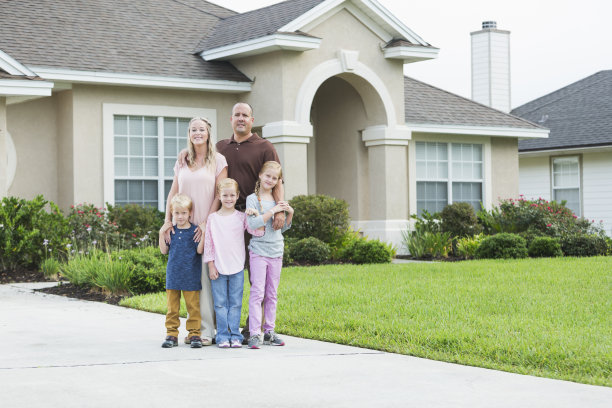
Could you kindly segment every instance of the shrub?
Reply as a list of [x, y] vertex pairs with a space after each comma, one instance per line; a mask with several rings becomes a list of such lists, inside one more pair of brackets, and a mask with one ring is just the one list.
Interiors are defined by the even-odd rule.
[[471, 237], [469, 236], [458, 239], [456, 245], [456, 254], [461, 257], [465, 259], [470, 259], [474, 258], [477, 249], [482, 241], [485, 237], [483, 233]]
[[370, 240], [366, 238], [360, 238], [353, 241], [341, 250], [341, 259], [350, 262], [358, 264], [373, 263], [390, 263], [395, 253], [395, 251], [392, 246], [378, 240]]
[[464, 237], [473, 236], [480, 233], [482, 230], [482, 226], [478, 223], [478, 219], [473, 208], [469, 203], [463, 202], [457, 202], [446, 206], [440, 214], [441, 222], [441, 232], [450, 232], [452, 237]]
[[113, 206], [107, 203], [107, 214], [109, 222], [116, 224], [121, 238], [121, 243], [123, 248], [132, 248], [140, 246], [157, 246], [158, 242], [158, 237], [157, 233], [164, 222], [164, 213], [151, 206], [147, 206], [143, 207], [136, 204], [132, 204], [117, 206]]
[[[4, 197], [1, 202], [0, 209], [0, 270], [12, 270], [18, 267], [33, 267], [38, 268], [41, 263], [49, 254], [57, 256], [64, 256], [66, 243], [65, 236], [68, 230], [67, 223], [58, 207], [52, 202], [47, 201], [40, 195], [31, 200], [27, 200], [14, 197]], [[50, 211], [45, 211], [46, 206]]]
[[575, 256], [579, 257], [586, 256], [591, 256], [606, 255], [607, 251], [607, 243], [604, 237], [599, 235], [574, 234], [565, 236], [560, 239], [561, 248], [565, 256]]
[[525, 239], [516, 234], [505, 233], [501, 233], [496, 235], [485, 238], [480, 244], [474, 256], [478, 259], [491, 258], [524, 258], [528, 255]]
[[293, 243], [290, 250], [293, 260], [297, 262], [302, 262], [314, 265], [323, 263], [329, 259], [330, 255], [330, 250], [328, 245], [315, 237], [310, 237], [298, 240]]
[[492, 234], [501, 232], [520, 233], [530, 230], [533, 235], [543, 235], [557, 237], [572, 234], [599, 234], [602, 230], [601, 225], [596, 225], [592, 222], [577, 217], [565, 206], [565, 202], [559, 203], [547, 201], [543, 199], [527, 200], [521, 197], [517, 200], [511, 199], [501, 200], [499, 207], [494, 208], [489, 212], [480, 210], [478, 217], [484, 228], [485, 233]]
[[77, 286], [94, 287], [94, 280], [96, 276], [101, 270], [101, 265], [104, 261], [105, 254], [97, 249], [87, 254], [77, 254], [76, 256], [72, 257], [65, 263], [60, 266], [60, 275], [65, 278], [73, 284]]
[[84, 253], [94, 249], [100, 249], [103, 251], [108, 251], [120, 248], [120, 236], [117, 225], [109, 220], [106, 211], [103, 207], [97, 207], [92, 204], [83, 203], [71, 206], [71, 211], [67, 218], [72, 232], [71, 237], [72, 245], [71, 252], [76, 253]]
[[535, 237], [530, 243], [528, 249], [528, 255], [531, 257], [558, 257], [563, 255], [559, 241], [555, 238], [549, 237], [539, 236], [541, 237]]
[[40, 270], [46, 278], [51, 279], [58, 280], [59, 276], [60, 268], [60, 263], [57, 259], [53, 258], [46, 258], [41, 264]]
[[122, 295], [126, 295], [130, 293], [129, 287], [130, 283], [130, 276], [134, 267], [123, 260], [113, 259], [108, 253], [107, 256], [99, 258], [99, 262], [96, 267], [98, 268], [97, 272], [92, 275], [92, 283], [103, 291], [109, 294]]
[[283, 262], [283, 266], [289, 266], [293, 264], [294, 262], [291, 252], [292, 245], [296, 242], [297, 242], [297, 239], [293, 238], [285, 238], [284, 241]]
[[403, 244], [413, 258], [447, 258], [452, 247], [451, 242], [451, 236], [450, 232], [431, 232], [417, 228], [415, 231], [404, 231], [402, 234], [403, 240]]
[[128, 290], [133, 294], [153, 293], [165, 290], [167, 255], [163, 255], [157, 247], [145, 247], [143, 248], [129, 249], [118, 251], [112, 254], [113, 259], [128, 265], [131, 271], [129, 277]]
[[314, 237], [334, 247], [338, 247], [337, 241], [342, 239], [349, 229], [349, 219], [348, 204], [343, 200], [323, 195], [298, 195], [291, 199], [290, 204], [295, 210], [291, 229], [286, 232], [286, 236], [299, 239]]

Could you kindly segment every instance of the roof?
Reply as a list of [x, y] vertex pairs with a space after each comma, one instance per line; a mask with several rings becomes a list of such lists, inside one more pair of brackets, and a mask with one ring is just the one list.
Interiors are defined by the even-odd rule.
[[405, 121], [412, 124], [445, 125], [514, 128], [534, 130], [543, 128], [524, 119], [497, 110], [471, 100], [438, 88], [409, 77], [404, 77]]
[[249, 82], [247, 77], [227, 62], [206, 62], [193, 53], [201, 39], [209, 34], [218, 21], [236, 14], [232, 11], [202, 0], [108, 0], [82, 1], [32, 0], [4, 0], [0, 9], [0, 49], [27, 66], [89, 71], [122, 73], [187, 78]]
[[519, 151], [523, 152], [527, 151], [550, 150], [612, 145], [612, 70], [606, 70], [597, 73], [535, 100], [514, 109], [511, 113], [540, 124], [550, 129], [549, 139], [533, 140], [524, 140], [519, 142]]
[[273, 34], [278, 32], [278, 30], [321, 3], [326, 0], [290, 0], [275, 4], [266, 7], [248, 12], [227, 17], [217, 23], [211, 35], [201, 40], [196, 49], [198, 52], [241, 42]]

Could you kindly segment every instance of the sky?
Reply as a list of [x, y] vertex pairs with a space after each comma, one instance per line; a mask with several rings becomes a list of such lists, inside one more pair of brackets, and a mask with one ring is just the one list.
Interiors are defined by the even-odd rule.
[[[441, 49], [437, 59], [404, 65], [406, 75], [467, 98], [471, 98], [470, 45], [470, 32], [481, 30], [481, 21], [496, 20], [498, 29], [510, 31], [511, 61], [511, 106], [514, 108], [600, 71], [612, 69], [612, 1], [608, 0], [504, 0], [376, 0], [406, 26], [430, 44]], [[278, 0], [208, 0], [238, 12], [247, 11], [278, 3]]]

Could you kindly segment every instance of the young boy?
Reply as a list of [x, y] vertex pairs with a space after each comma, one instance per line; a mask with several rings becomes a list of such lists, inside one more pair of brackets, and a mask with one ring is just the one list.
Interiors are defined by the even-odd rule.
[[171, 234], [171, 239], [168, 245], [164, 239], [164, 233], [174, 226], [169, 222], [165, 223], [159, 231], [159, 249], [164, 254], [169, 254], [166, 275], [167, 302], [168, 308], [165, 325], [167, 330], [167, 336], [162, 345], [164, 349], [178, 346], [178, 329], [180, 324], [179, 315], [181, 291], [187, 307], [188, 315], [186, 326], [189, 333], [191, 348], [202, 348], [202, 341], [200, 335], [201, 320], [199, 299], [201, 287], [201, 279], [202, 263], [201, 256], [204, 246], [204, 238], [198, 243], [192, 240], [197, 227], [189, 222], [192, 211], [192, 201], [187, 195], [177, 194], [171, 200], [171, 210], [174, 222], [176, 223], [175, 232]]

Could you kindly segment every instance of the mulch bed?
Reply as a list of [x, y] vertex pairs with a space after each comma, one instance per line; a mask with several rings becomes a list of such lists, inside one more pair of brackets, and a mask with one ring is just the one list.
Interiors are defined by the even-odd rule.
[[[58, 282], [57, 286], [36, 290], [41, 292], [73, 298], [92, 301], [102, 302], [117, 305], [123, 298], [124, 296], [108, 295], [100, 291], [90, 289], [76, 286], [68, 282]], [[24, 269], [20, 269], [12, 271], [6, 271], [0, 272], [0, 284], [27, 282], [43, 282], [48, 281], [40, 271], [36, 271]]]

